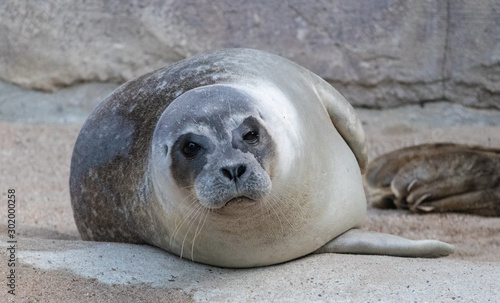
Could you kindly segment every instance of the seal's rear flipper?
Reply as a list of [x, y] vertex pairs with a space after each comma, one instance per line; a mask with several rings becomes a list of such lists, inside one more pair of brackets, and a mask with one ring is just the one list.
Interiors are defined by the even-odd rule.
[[449, 143], [439, 143], [435, 144], [425, 144], [403, 148], [380, 156], [368, 164], [365, 180], [368, 201], [377, 208], [391, 208], [408, 209], [413, 212], [421, 213], [438, 212], [460, 212], [486, 216], [500, 216], [500, 149]]
[[363, 254], [386, 255], [404, 257], [421, 257], [432, 258], [444, 256], [451, 254], [455, 250], [452, 245], [442, 242], [434, 240], [411, 240], [393, 235], [375, 232], [352, 229], [337, 237], [318, 249], [313, 253], [340, 253]]

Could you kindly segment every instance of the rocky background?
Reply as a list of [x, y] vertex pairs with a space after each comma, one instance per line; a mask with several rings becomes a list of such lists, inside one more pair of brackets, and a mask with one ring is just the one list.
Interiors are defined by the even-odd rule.
[[211, 1], [181, 0], [146, 0], [74, 1], [52, 0], [42, 1], [8, 0], [0, 2], [0, 79], [31, 89], [50, 91], [84, 82], [107, 82], [120, 83], [146, 72], [172, 63], [198, 53], [220, 48], [239, 47], [255, 48], [280, 54], [308, 68], [326, 79], [345, 95], [354, 105], [372, 108], [383, 108], [442, 100], [474, 107], [500, 109], [500, 0], [468, 1], [464, 0], [430, 1], [385, 0], [369, 1], [303, 1], [233, 0]]

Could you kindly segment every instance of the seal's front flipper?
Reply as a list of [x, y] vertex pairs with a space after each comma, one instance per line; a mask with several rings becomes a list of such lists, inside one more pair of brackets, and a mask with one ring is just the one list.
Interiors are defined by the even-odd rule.
[[318, 95], [329, 115], [332, 122], [337, 130], [348, 145], [357, 159], [361, 172], [363, 173], [367, 165], [368, 159], [367, 147], [365, 141], [365, 136], [361, 121], [351, 105], [338, 91], [317, 75], [313, 75], [313, 87]]
[[352, 229], [337, 237], [318, 249], [313, 253], [340, 253], [363, 254], [386, 255], [404, 257], [421, 257], [432, 258], [444, 256], [451, 254], [455, 250], [452, 245], [442, 242], [434, 240], [411, 240], [393, 235], [375, 232]]

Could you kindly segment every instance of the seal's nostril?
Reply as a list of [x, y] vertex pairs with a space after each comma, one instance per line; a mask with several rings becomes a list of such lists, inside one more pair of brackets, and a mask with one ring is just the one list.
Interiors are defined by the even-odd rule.
[[238, 178], [242, 176], [246, 171], [246, 166], [244, 165], [240, 165], [237, 169], [237, 174], [236, 174]]
[[221, 170], [220, 170], [223, 175], [230, 180], [234, 179], [233, 178], [233, 176], [229, 170], [225, 168], [221, 168]]
[[234, 180], [240, 178], [246, 171], [246, 165], [242, 164], [240, 165], [238, 165], [221, 168], [220, 171], [224, 177], [225, 177], [230, 180]]

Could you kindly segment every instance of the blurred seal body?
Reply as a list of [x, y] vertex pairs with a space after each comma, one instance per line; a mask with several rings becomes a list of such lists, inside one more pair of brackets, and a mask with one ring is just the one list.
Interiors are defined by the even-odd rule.
[[[351, 106], [337, 91], [315, 74], [281, 57], [261, 51], [245, 49], [228, 49], [195, 56], [125, 83], [102, 102], [86, 121], [76, 141], [71, 165], [70, 188], [75, 220], [82, 238], [86, 240], [146, 243], [160, 247], [172, 253], [198, 262], [227, 267], [248, 267], [280, 263], [315, 252], [346, 252], [428, 256], [450, 254], [450, 247], [438, 241], [424, 242], [423, 251], [416, 249], [415, 242], [400, 238], [380, 247], [380, 238], [369, 236], [368, 242], [375, 238], [376, 249], [366, 243], [365, 232], [348, 231], [362, 224], [365, 217], [366, 205], [361, 175], [367, 159], [361, 124]], [[404, 247], [404, 251], [393, 251], [397, 245]]]

